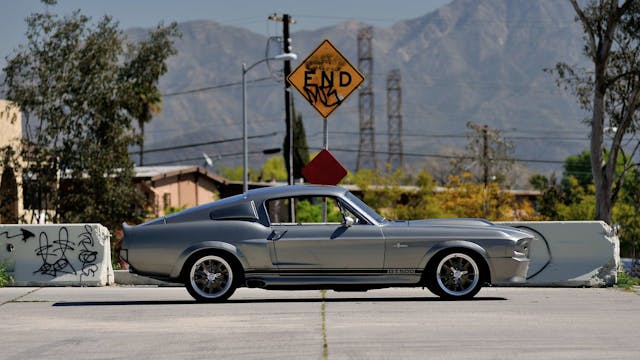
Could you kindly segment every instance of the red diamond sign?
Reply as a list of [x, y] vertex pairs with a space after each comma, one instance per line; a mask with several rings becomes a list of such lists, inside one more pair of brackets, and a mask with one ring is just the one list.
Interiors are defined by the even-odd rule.
[[309, 183], [324, 185], [336, 185], [347, 175], [347, 171], [337, 159], [327, 150], [324, 149], [302, 169], [302, 174]]

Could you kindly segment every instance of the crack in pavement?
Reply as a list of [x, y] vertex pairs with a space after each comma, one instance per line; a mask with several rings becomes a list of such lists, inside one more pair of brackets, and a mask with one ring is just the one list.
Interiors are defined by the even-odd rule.
[[322, 300], [321, 304], [322, 328], [322, 360], [328, 360], [328, 345], [327, 341], [326, 320], [326, 301], [325, 303], [326, 295], [326, 290], [321, 290], [321, 294]]
[[27, 297], [27, 296], [32, 294], [41, 289], [42, 288], [37, 288], [15, 298], [2, 303], [0, 303], [0, 306], [2, 306], [9, 303], [13, 303], [18, 302], [23, 298]]

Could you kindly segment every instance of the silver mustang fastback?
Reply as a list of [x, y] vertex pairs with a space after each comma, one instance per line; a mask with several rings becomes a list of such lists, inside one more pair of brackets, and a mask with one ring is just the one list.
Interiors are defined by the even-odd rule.
[[426, 287], [433, 293], [446, 299], [468, 299], [477, 294], [483, 284], [499, 285], [525, 282], [529, 264], [528, 247], [534, 236], [518, 229], [496, 225], [482, 219], [441, 219], [402, 221], [385, 219], [344, 188], [331, 186], [294, 185], [259, 189], [192, 208], [136, 226], [124, 225], [124, 236], [120, 257], [129, 264], [132, 272], [158, 279], [184, 283], [190, 294], [198, 301], [224, 301], [239, 287], [255, 287], [269, 289], [331, 289], [341, 291], [360, 291], [389, 287]]

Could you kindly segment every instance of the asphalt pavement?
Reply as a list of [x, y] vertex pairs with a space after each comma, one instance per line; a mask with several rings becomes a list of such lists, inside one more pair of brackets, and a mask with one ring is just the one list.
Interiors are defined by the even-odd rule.
[[362, 293], [307, 291], [268, 291], [257, 289], [239, 289], [228, 302], [217, 304], [196, 304], [183, 288], [128, 287], [70, 288], [0, 288], [0, 359], [182, 359], [205, 358], [244, 359], [639, 359], [640, 355], [637, 344], [640, 336], [640, 293], [612, 289], [536, 288], [485, 288], [471, 301], [441, 301], [423, 289], [386, 289]]

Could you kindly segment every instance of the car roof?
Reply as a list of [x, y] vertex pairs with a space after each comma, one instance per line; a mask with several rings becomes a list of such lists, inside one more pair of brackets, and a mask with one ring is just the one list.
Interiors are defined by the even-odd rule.
[[272, 198], [294, 196], [315, 195], [338, 196], [342, 195], [347, 191], [344, 187], [325, 185], [284, 185], [282, 186], [276, 186], [249, 190], [246, 194], [246, 198], [253, 200], [262, 200]]

